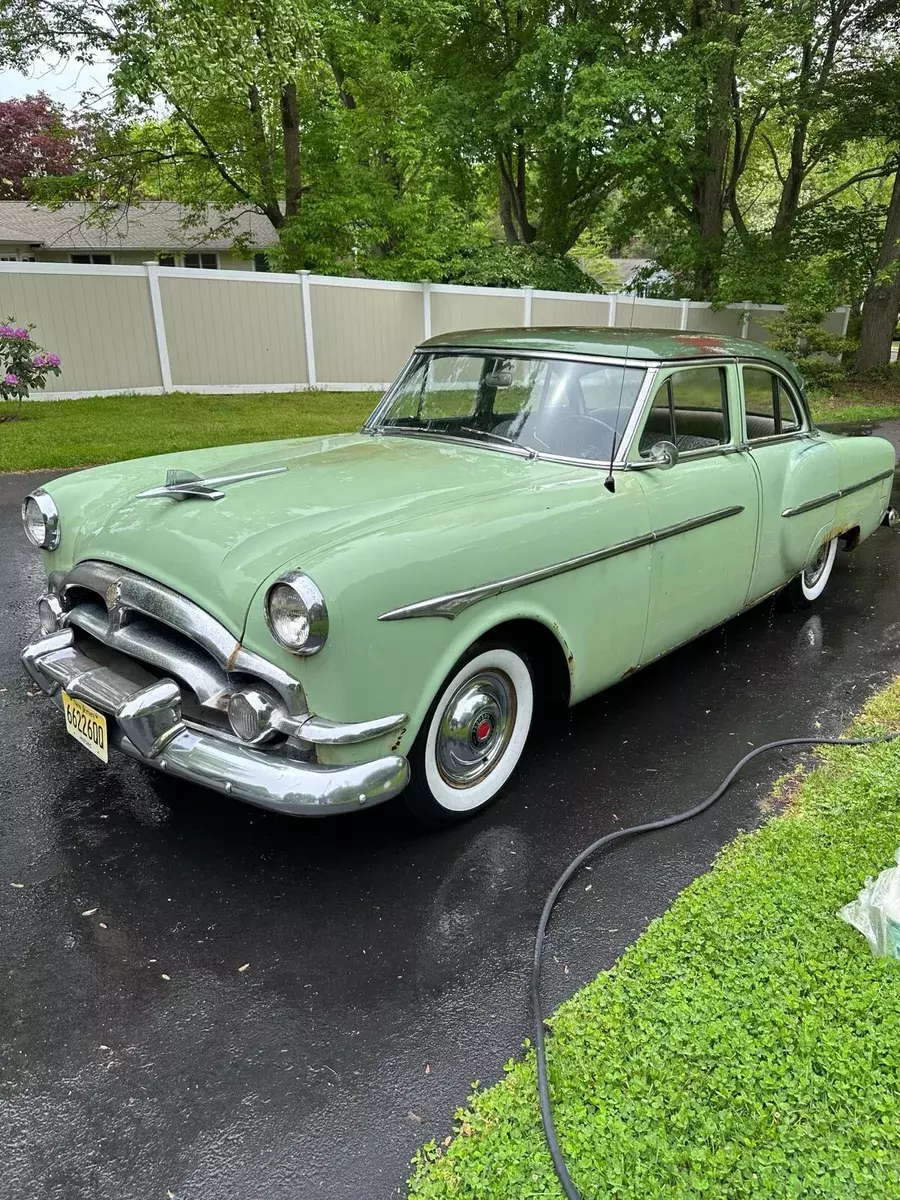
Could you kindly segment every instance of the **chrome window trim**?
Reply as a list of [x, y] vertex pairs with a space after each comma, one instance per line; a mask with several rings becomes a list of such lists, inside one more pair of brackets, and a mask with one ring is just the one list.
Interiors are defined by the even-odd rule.
[[[818, 436], [818, 431], [813, 422], [804, 397], [792, 379], [776, 364], [764, 359], [740, 356], [735, 359], [740, 375], [740, 403], [744, 427], [743, 432], [746, 440], [752, 446], [774, 443], [802, 436]], [[789, 393], [800, 412], [803, 423], [802, 428], [794, 431], [753, 439], [747, 438], [747, 414], [743, 380], [743, 367], [748, 365], [757, 369], [763, 369], [774, 375], [787, 385]]]
[[[678, 463], [696, 461], [710, 458], [723, 457], [749, 451], [749, 446], [745, 443], [730, 443], [689, 451], [679, 452]], [[661, 468], [659, 463], [642, 459], [638, 461], [632, 461], [625, 464], [625, 469], [629, 471], [643, 471]]]
[[782, 516], [786, 518], [802, 514], [857, 492], [893, 477], [895, 473], [893, 468], [868, 479], [827, 494], [797, 506], [783, 510]]
[[777, 445], [794, 441], [801, 441], [812, 440], [816, 435], [808, 431], [799, 431], [779, 434], [748, 440], [748, 445], [749, 449], [754, 450], [772, 445]]
[[482, 585], [417, 602], [390, 610], [379, 616], [378, 621], [390, 621], [421, 617], [442, 617], [452, 620], [467, 608], [483, 599], [498, 595], [578, 569], [670, 538], [739, 514], [745, 506], [735, 505], [684, 521], [542, 568]]
[[[639, 434], [651, 410], [653, 396], [638, 397], [641, 402], [635, 404], [635, 427], [632, 431], [632, 445], [624, 452], [624, 466], [628, 471], [658, 469], [660, 464], [645, 459], [639, 452]], [[648, 392], [663, 371], [671, 371], [667, 378], [682, 368], [696, 369], [713, 367], [726, 370], [726, 404], [730, 399], [727, 366], [736, 363], [734, 356], [723, 358], [661, 361], [654, 372], [648, 372]], [[725, 411], [729, 429], [729, 440], [709, 447], [679, 452], [678, 463], [696, 461], [706, 458], [744, 452], [749, 448], [744, 440], [736, 440], [738, 431], [731, 429], [732, 424], [730, 412]], [[638, 456], [629, 460], [628, 455], [633, 448]], [[743, 421], [743, 409], [741, 405], [741, 416]]]
[[496, 357], [567, 361], [600, 365], [637, 367], [645, 369], [653, 365], [659, 365], [660, 360], [656, 358], [646, 359], [628, 356], [613, 356], [573, 352], [542, 350], [530, 350], [523, 348], [455, 346], [451, 345], [417, 346], [414, 354], [431, 354], [435, 353], [443, 355], [462, 354], [477, 357]]

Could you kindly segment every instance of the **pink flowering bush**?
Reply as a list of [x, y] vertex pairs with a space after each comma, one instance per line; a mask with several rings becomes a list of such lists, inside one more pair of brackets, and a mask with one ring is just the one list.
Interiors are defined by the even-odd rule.
[[31, 337], [34, 326], [19, 327], [13, 318], [9, 317], [0, 326], [0, 400], [18, 399], [20, 408], [22, 400], [28, 396], [31, 389], [44, 387], [48, 376], [59, 376], [61, 360], [58, 355], [46, 352]]

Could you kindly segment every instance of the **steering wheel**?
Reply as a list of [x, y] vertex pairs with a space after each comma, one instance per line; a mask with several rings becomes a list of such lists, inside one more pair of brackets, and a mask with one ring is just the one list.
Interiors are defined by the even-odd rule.
[[606, 426], [612, 436], [616, 436], [614, 429], [601, 419], [596, 419], [584, 416], [562, 415], [554, 424], [552, 441], [565, 440], [565, 432], [567, 425], [575, 432], [578, 439], [578, 446], [576, 452], [568, 453], [558, 450], [552, 452], [560, 453], [567, 457], [576, 457], [586, 459], [598, 460], [608, 457], [608, 451], [603, 447], [585, 440], [583, 421], [589, 420], [596, 424]]
[[614, 439], [618, 442], [619, 434], [615, 428], [602, 418], [589, 413], [585, 414], [586, 419], [590, 420], [597, 424], [601, 425], [606, 428]]

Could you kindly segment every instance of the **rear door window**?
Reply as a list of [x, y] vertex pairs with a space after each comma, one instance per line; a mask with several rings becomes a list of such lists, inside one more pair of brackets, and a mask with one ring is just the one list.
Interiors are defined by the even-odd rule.
[[802, 413], [795, 398], [783, 380], [773, 372], [761, 367], [742, 366], [742, 375], [748, 440], [752, 442], [801, 430], [803, 426]]

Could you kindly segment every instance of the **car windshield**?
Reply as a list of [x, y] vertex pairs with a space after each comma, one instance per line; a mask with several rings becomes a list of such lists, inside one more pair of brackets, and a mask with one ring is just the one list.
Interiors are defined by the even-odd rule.
[[373, 426], [380, 432], [482, 441], [486, 446], [521, 448], [525, 452], [596, 461], [610, 460], [619, 446], [646, 373], [644, 368], [538, 357], [438, 352], [418, 355]]

